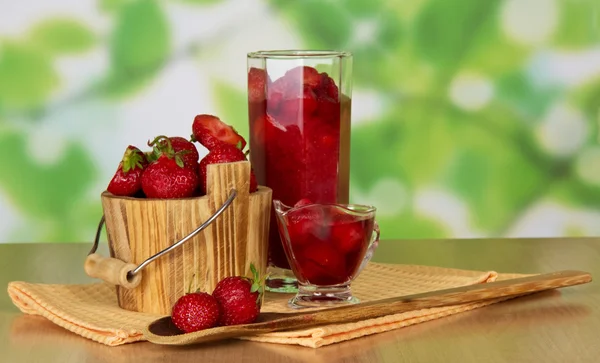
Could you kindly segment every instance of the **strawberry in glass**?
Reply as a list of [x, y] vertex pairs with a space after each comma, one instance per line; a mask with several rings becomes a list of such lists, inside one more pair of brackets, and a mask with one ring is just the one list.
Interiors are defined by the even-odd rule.
[[[248, 93], [250, 140], [250, 160], [254, 168], [258, 183], [272, 188], [273, 198], [291, 206], [303, 197], [318, 203], [348, 203], [351, 84], [350, 80], [351, 54], [344, 52], [312, 51], [266, 51], [250, 53], [248, 57]], [[278, 231], [274, 212], [272, 212], [269, 236], [269, 265], [277, 268], [290, 269]], [[289, 288], [272, 288], [278, 283], [270, 283], [278, 278], [272, 274], [267, 281], [267, 290], [289, 292]]]
[[350, 282], [355, 278], [370, 259], [379, 239], [379, 232], [375, 219], [375, 208], [370, 206], [335, 204], [316, 204], [300, 200], [294, 207], [288, 207], [278, 200], [273, 200], [277, 218], [277, 224], [287, 259], [299, 284], [299, 292], [291, 306], [324, 301], [337, 303], [357, 302], [350, 292]]

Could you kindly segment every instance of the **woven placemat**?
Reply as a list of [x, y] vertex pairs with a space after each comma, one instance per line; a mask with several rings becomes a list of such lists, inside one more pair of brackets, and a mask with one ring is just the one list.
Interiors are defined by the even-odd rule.
[[[144, 340], [141, 329], [160, 316], [124, 310], [118, 307], [114, 286], [103, 283], [75, 285], [37, 284], [17, 281], [9, 283], [8, 292], [14, 304], [24, 313], [43, 316], [54, 323], [86, 338], [111, 346]], [[436, 290], [489, 282], [497, 280], [525, 276], [517, 274], [498, 274], [492, 271], [485, 272], [425, 266], [401, 265], [370, 263], [353, 284], [354, 294], [363, 302]], [[499, 299], [479, 303], [463, 304], [454, 306], [419, 310], [351, 323], [329, 325], [310, 329], [263, 334], [239, 339], [284, 344], [293, 344], [314, 348], [381, 332], [388, 331], [488, 305], [503, 300]], [[286, 304], [291, 295], [267, 293], [262, 310], [266, 312], [293, 312]]]

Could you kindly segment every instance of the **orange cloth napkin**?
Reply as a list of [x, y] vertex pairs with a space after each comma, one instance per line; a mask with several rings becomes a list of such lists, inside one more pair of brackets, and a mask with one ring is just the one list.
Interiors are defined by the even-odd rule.
[[[103, 283], [71, 285], [37, 284], [18, 281], [9, 283], [8, 292], [14, 304], [24, 313], [34, 315], [41, 315], [56, 324], [84, 337], [111, 346], [145, 340], [141, 330], [154, 320], [162, 316], [123, 310], [118, 305], [114, 286]], [[492, 271], [486, 272], [411, 265], [397, 265], [370, 263], [352, 285], [354, 295], [364, 302], [368, 301], [494, 281], [498, 279], [517, 278], [525, 275], [511, 274], [498, 274]], [[271, 333], [241, 338], [254, 341], [285, 344], [292, 344], [315, 348], [364, 336], [396, 329], [489, 305], [506, 299], [497, 299], [490, 301], [419, 310], [351, 323], [336, 324], [301, 330]], [[286, 305], [290, 295], [267, 293], [262, 310], [266, 312], [293, 312]]]

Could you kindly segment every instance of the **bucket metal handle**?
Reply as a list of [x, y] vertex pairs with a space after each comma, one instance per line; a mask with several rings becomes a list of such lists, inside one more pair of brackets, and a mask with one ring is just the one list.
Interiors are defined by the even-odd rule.
[[112, 257], [104, 257], [96, 253], [102, 229], [105, 223], [105, 217], [102, 216], [97, 229], [94, 244], [87, 257], [84, 264], [84, 268], [87, 275], [94, 278], [98, 278], [112, 284], [121, 286], [129, 289], [137, 287], [141, 281], [141, 271], [149, 264], [180, 246], [206, 228], [230, 206], [237, 195], [237, 189], [232, 189], [228, 198], [222, 206], [209, 218], [202, 224], [188, 235], [161, 251], [150, 257], [137, 266]]

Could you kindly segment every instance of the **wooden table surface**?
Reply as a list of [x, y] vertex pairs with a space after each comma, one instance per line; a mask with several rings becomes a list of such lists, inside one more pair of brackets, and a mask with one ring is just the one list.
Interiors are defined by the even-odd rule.
[[[6, 293], [0, 295], [0, 361], [9, 363], [132, 362], [299, 362], [322, 363], [339, 362], [600, 362], [600, 289], [596, 281], [589, 284], [529, 296], [425, 323], [317, 349], [233, 340], [208, 346], [166, 347], [143, 342], [116, 347], [108, 347], [83, 338], [54, 325], [43, 318], [23, 315], [12, 304]], [[548, 272], [565, 269], [577, 269], [591, 272], [594, 277], [600, 276], [600, 238], [568, 238], [564, 239], [530, 239], [382, 241], [374, 260], [380, 262], [420, 264], [469, 269], [527, 273]], [[9, 281], [18, 280], [49, 283], [74, 283], [89, 282], [83, 271], [83, 261], [91, 245], [87, 244], [0, 244], [0, 284], [5, 287]]]

